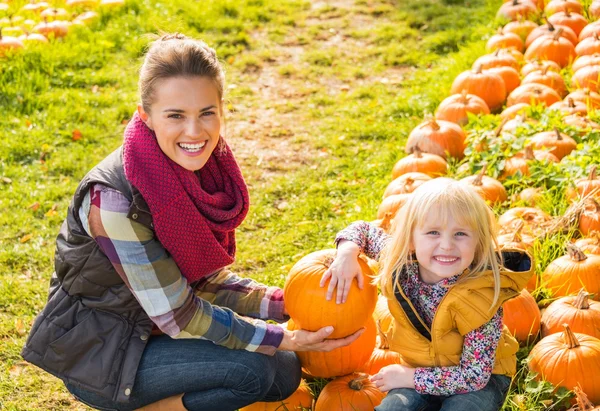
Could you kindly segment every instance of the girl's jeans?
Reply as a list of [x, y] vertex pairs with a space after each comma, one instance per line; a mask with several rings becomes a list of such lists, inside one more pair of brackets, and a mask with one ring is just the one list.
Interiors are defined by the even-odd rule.
[[437, 396], [417, 393], [414, 389], [403, 388], [390, 390], [387, 395], [379, 406], [374, 409], [378, 411], [431, 411], [435, 410], [450, 411], [496, 411], [501, 409], [508, 391], [511, 382], [511, 378], [501, 375], [492, 375], [488, 383], [483, 389], [463, 394], [458, 394], [447, 396]]
[[206, 340], [188, 339], [172, 339], [165, 335], [151, 337], [142, 356], [128, 404], [116, 403], [109, 399], [67, 384], [67, 389], [80, 401], [96, 409], [110, 411], [129, 411], [171, 396], [184, 393], [183, 402], [188, 411], [201, 410], [205, 411], [214, 410], [224, 411], [237, 409], [258, 401], [277, 401], [288, 397], [296, 390], [300, 382], [301, 372], [299, 360], [293, 352], [279, 351], [273, 356], [225, 348]]

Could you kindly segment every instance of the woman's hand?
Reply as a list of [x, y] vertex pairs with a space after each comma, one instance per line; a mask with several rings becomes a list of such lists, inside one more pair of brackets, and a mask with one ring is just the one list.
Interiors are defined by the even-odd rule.
[[384, 367], [375, 375], [371, 377], [371, 380], [379, 390], [386, 392], [396, 388], [410, 388], [414, 389], [414, 379], [415, 369], [405, 366], [397, 364], [393, 364]]
[[329, 268], [323, 275], [320, 282], [320, 287], [324, 287], [328, 279], [330, 280], [326, 296], [326, 300], [331, 300], [333, 293], [337, 285], [336, 304], [345, 303], [354, 278], [356, 276], [359, 289], [363, 289], [364, 280], [360, 266], [358, 262], [358, 257], [360, 250], [359, 246], [352, 242], [347, 240], [341, 240], [338, 245], [336, 257]]
[[364, 331], [364, 327], [352, 334], [343, 338], [325, 340], [333, 331], [333, 327], [328, 326], [322, 328], [315, 332], [312, 332], [300, 329], [301, 330], [290, 331], [284, 328], [284, 338], [277, 350], [296, 351], [323, 351], [325, 352], [348, 345], [355, 341]]

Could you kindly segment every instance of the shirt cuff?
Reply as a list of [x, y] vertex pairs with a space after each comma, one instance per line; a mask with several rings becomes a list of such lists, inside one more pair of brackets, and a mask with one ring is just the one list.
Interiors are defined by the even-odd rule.
[[414, 379], [414, 383], [415, 389], [418, 393], [423, 394], [427, 394], [427, 385], [426, 383], [429, 377], [430, 379], [430, 374], [427, 369], [428, 368], [419, 367], [415, 369]]
[[266, 302], [265, 306], [261, 308], [261, 318], [270, 319], [279, 322], [286, 322], [290, 317], [284, 314], [284, 299], [283, 290], [278, 287], [273, 287], [271, 286], [267, 288], [263, 302]]
[[266, 324], [266, 331], [262, 342], [255, 352], [257, 352], [268, 355], [274, 355], [276, 352], [278, 347], [280, 346], [284, 336], [284, 331], [282, 327], [276, 325], [270, 324]]

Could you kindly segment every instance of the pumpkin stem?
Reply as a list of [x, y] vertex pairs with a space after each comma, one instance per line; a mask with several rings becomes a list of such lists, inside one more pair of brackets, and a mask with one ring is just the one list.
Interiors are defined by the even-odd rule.
[[524, 155], [526, 160], [535, 160], [535, 157], [532, 145], [527, 145], [524, 150]]
[[422, 158], [422, 155], [423, 151], [418, 147], [420, 146], [416, 145], [411, 149], [411, 154], [412, 154], [418, 159]]
[[440, 130], [440, 126], [434, 118], [432, 118], [429, 122], [428, 126], [429, 125], [434, 131], [436, 131]]
[[389, 349], [389, 341], [386, 334], [385, 333], [382, 328], [381, 324], [382, 320], [380, 319], [376, 321], [377, 331], [380, 338], [380, 342], [378, 347], [377, 348], [386, 350]]
[[568, 106], [569, 108], [574, 109], [575, 107], [575, 101], [570, 97], [569, 96], [567, 100]]
[[468, 91], [467, 89], [463, 89], [461, 93], [460, 103], [461, 101], [461, 103], [466, 105], [469, 101], [468, 95]]
[[363, 381], [367, 379], [368, 375], [364, 373], [357, 373], [357, 377], [350, 380], [348, 384], [349, 388], [353, 390], [358, 391], [362, 390], [363, 386]]
[[556, 30], [555, 26], [549, 21], [547, 16], [545, 14], [543, 17], [543, 21], [545, 21], [549, 31], [552, 32]]
[[472, 184], [476, 186], [481, 186], [483, 183], [483, 178], [487, 170], [487, 164], [484, 164], [482, 169], [475, 179], [473, 180]]
[[495, 137], [499, 137], [504, 127], [509, 120], [509, 118], [507, 117], [502, 120], [502, 121], [495, 131], [494, 135]]
[[579, 247], [576, 246], [571, 244], [567, 244], [566, 249], [567, 247], [567, 252], [570, 258], [575, 261], [578, 262], [584, 261], [588, 258]]
[[582, 389], [581, 389], [579, 385], [573, 389], [573, 390], [576, 396], [576, 399], [579, 411], [590, 411], [594, 409], [594, 405], [589, 399]]
[[595, 165], [591, 168], [589, 176], [589, 181], [592, 181], [596, 179], [596, 176], [597, 166]]
[[555, 131], [557, 140], [559, 140], [559, 141], [563, 139], [561, 134], [557, 127], [555, 127], [554, 130]]
[[563, 326], [564, 327], [563, 340], [570, 350], [577, 347], [581, 345], [580, 344], [577, 338], [570, 328], [568, 324], [564, 323]]
[[474, 68], [473, 70], [475, 74], [481, 74], [483, 69], [482, 70], [482, 66], [481, 64], [477, 64]]
[[563, 30], [562, 28], [559, 28], [556, 32], [553, 38], [554, 41], [559, 41], [557, 40], [561, 37]]
[[584, 287], [579, 292], [574, 301], [573, 302], [573, 306], [578, 309], [589, 309], [590, 305], [589, 304], [589, 293], [586, 292]]

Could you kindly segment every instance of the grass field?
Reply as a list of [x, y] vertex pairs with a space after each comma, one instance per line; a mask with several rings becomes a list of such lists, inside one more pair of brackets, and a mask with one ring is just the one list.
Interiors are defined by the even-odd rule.
[[[65, 38], [0, 61], [0, 299], [0, 410], [87, 410], [72, 399], [60, 381], [23, 362], [19, 353], [35, 316], [44, 305], [52, 266], [54, 240], [80, 177], [121, 143], [124, 125], [135, 109], [137, 71], [150, 32], [177, 31], [203, 39], [216, 49], [227, 71], [227, 138], [239, 160], [251, 191], [251, 212], [238, 233], [238, 256], [233, 270], [269, 284], [282, 286], [288, 269], [303, 255], [333, 245], [334, 233], [356, 219], [373, 220], [394, 163], [401, 157], [408, 133], [448, 95], [452, 79], [484, 52], [485, 39], [498, 27], [493, 18], [502, 1], [480, 0], [335, 0], [331, 1], [215, 0], [211, 2], [128, 0], [123, 8], [105, 13], [92, 27], [78, 29]], [[599, 158], [598, 145], [584, 146], [588, 153], [567, 161], [563, 169], [539, 170], [537, 175], [548, 190], [543, 208], [556, 215], [567, 208], [561, 193], [568, 179], [582, 174], [580, 170]], [[547, 384], [537, 384], [522, 373], [504, 409], [523, 410], [561, 409]], [[538, 272], [562, 252], [561, 243], [567, 236], [550, 241], [539, 249]], [[475, 171], [484, 160], [499, 163], [510, 153], [510, 148], [493, 157], [472, 159], [466, 171]], [[488, 116], [470, 125], [473, 130], [498, 123], [497, 116]], [[513, 192], [532, 182], [513, 180], [508, 185]], [[10, 6], [17, 10], [25, 1], [13, 0]], [[453, 164], [453, 175], [459, 176], [458, 164]]]

